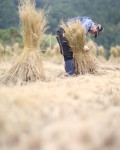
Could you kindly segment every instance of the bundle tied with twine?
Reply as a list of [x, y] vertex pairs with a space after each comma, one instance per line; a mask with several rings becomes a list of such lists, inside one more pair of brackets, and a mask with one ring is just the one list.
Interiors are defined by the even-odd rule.
[[34, 0], [20, 0], [18, 9], [19, 9], [20, 22], [22, 31], [23, 40], [24, 44], [24, 48], [20, 56], [19, 55], [13, 66], [9, 71], [3, 78], [2, 81], [4, 84], [8, 84], [11, 83], [16, 84], [19, 82], [23, 83], [24, 82], [40, 80], [45, 80], [45, 76], [42, 61], [41, 56], [39, 51], [40, 45], [40, 40], [46, 28], [46, 24], [45, 11], [43, 10], [36, 10]]
[[[95, 44], [90, 40], [86, 40], [86, 32], [81, 23], [78, 19], [77, 21], [73, 22], [71, 22], [68, 24], [62, 23], [61, 25], [64, 30], [65, 34], [65, 38], [66, 37], [68, 41], [70, 46], [73, 53], [74, 63], [75, 73], [78, 74], [82, 75], [88, 73], [95, 74], [97, 73], [97, 69], [95, 59]], [[84, 51], [84, 49], [83, 49], [86, 43], [90, 50], [88, 51]]]

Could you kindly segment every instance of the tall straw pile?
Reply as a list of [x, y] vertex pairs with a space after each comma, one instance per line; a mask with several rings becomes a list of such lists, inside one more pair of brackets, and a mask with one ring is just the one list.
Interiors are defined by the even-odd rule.
[[0, 55], [4, 53], [5, 50], [3, 45], [0, 43]]
[[111, 47], [110, 52], [109, 62], [117, 64], [120, 64], [120, 46], [116, 45], [117, 46]]
[[88, 51], [84, 51], [83, 49], [85, 44], [87, 44], [86, 41], [85, 32], [86, 32], [82, 25], [80, 21], [78, 21], [70, 23], [67, 25], [62, 22], [62, 26], [65, 32], [65, 35], [68, 41], [73, 53], [74, 61], [75, 72], [76, 74], [80, 74], [80, 75], [88, 73], [92, 74], [96, 74], [97, 72], [96, 64], [95, 62], [94, 55], [95, 53], [93, 52], [95, 47], [93, 46], [94, 44], [93, 42], [89, 41], [88, 46], [90, 50]]
[[19, 5], [19, 13], [21, 26], [24, 44], [24, 48], [21, 54], [16, 61], [13, 66], [9, 71], [2, 81], [4, 84], [8, 84], [11, 83], [16, 84], [19, 82], [24, 82], [40, 80], [44, 80], [45, 78], [44, 71], [40, 54], [39, 53], [40, 40], [45, 30], [46, 23], [45, 12], [44, 10], [36, 10], [35, 6], [35, 2], [32, 0], [20, 0]]
[[101, 63], [105, 63], [106, 62], [106, 58], [104, 57], [106, 57], [105, 54], [105, 50], [103, 46], [98, 46], [97, 49], [97, 61]]
[[48, 48], [46, 49], [45, 54], [46, 55], [44, 55], [47, 60], [49, 59], [51, 62], [58, 64], [62, 64], [63, 62], [63, 58], [60, 52], [60, 49], [58, 44], [55, 44], [52, 49]]
[[98, 58], [99, 56], [102, 57], [100, 56], [105, 57], [105, 50], [103, 46], [98, 46], [97, 50], [98, 48]]
[[116, 45], [118, 46], [112, 47], [111, 47], [110, 51], [110, 55], [114, 57], [120, 57], [120, 46]]

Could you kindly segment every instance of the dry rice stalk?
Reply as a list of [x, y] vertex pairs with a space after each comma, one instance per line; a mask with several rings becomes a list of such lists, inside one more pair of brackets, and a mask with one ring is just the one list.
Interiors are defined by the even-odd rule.
[[60, 48], [58, 44], [55, 44], [53, 48], [53, 53], [52, 62], [56, 63], [57, 64], [62, 64], [63, 62], [63, 57], [60, 52]]
[[20, 47], [19, 43], [14, 43], [12, 46], [12, 51], [15, 52], [16, 52], [20, 51]]
[[99, 56], [105, 57], [105, 50], [103, 46], [98, 46], [97, 50], [98, 48], [98, 56]]
[[119, 57], [119, 52], [117, 48], [115, 47], [111, 47], [110, 51], [110, 55], [114, 57]]
[[53, 48], [54, 54], [55, 55], [59, 55], [57, 56], [61, 55], [60, 50], [60, 48], [58, 44], [55, 44]]
[[0, 54], [4, 53], [5, 49], [4, 47], [0, 42]]
[[49, 58], [47, 57], [53, 57], [53, 53], [51, 48], [49, 47], [48, 47], [45, 52], [45, 57]]
[[97, 44], [93, 41], [89, 39], [87, 43], [88, 48], [89, 46], [90, 51], [87, 51], [92, 55], [93, 55], [94, 58], [96, 54]]
[[118, 57], [120, 57], [120, 46], [117, 45], [116, 48], [118, 52]]
[[98, 63], [105, 63], [106, 61], [105, 54], [105, 50], [103, 46], [97, 46], [97, 59]]
[[120, 46], [116, 45], [117, 46], [111, 47], [110, 52], [109, 62], [113, 64], [113, 63], [116, 64], [120, 64], [120, 57], [119, 59], [120, 55]]
[[116, 47], [111, 47], [110, 52], [110, 54], [114, 57], [120, 57], [120, 46], [114, 46]]
[[7, 84], [11, 83], [16, 84], [19, 82], [24, 82], [40, 80], [44, 80], [45, 78], [44, 71], [41, 58], [38, 51], [39, 50], [40, 40], [43, 33], [45, 31], [45, 27], [46, 23], [45, 14], [44, 10], [39, 10], [41, 11], [36, 10], [34, 0], [20, 0], [19, 5], [19, 13], [21, 24], [23, 37], [24, 43], [24, 47], [23, 51], [12, 67], [4, 78], [2, 82], [5, 84]]
[[[95, 51], [95, 46], [93, 42], [92, 41], [88, 41], [90, 42], [86, 43], [85, 31], [86, 32], [82, 25], [81, 25], [80, 21], [78, 21], [70, 23], [67, 25], [63, 23], [62, 22], [62, 26], [65, 32], [65, 35], [69, 42], [71, 48], [73, 52], [74, 61], [75, 73], [78, 74], [85, 74], [87, 73], [96, 74], [97, 72], [95, 60], [93, 55], [95, 54], [94, 49]], [[85, 43], [88, 44], [88, 46], [90, 50], [86, 52], [83, 50]]]

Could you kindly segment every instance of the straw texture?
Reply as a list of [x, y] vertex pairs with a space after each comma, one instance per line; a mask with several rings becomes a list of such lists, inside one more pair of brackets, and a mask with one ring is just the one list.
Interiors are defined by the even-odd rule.
[[[66, 24], [62, 22], [62, 26], [65, 32], [65, 35], [67, 39], [69, 42], [69, 44], [72, 50], [74, 59], [74, 63], [75, 73], [78, 74], [82, 75], [87, 73], [96, 74], [97, 72], [97, 70], [95, 60], [95, 45], [92, 41], [88, 41], [87, 43], [86, 38], [86, 32], [82, 25], [80, 21], [75, 21], [77, 22], [72, 22], [66, 25]], [[86, 44], [89, 48], [89, 51], [84, 51], [84, 47]]]
[[41, 57], [39, 52], [40, 40], [45, 30], [46, 23], [45, 12], [44, 10], [36, 10], [35, 6], [35, 2], [31, 0], [20, 0], [19, 3], [19, 11], [20, 21], [22, 32], [23, 37], [24, 47], [23, 51], [20, 56], [19, 55], [13, 66], [3, 78], [2, 81], [5, 84], [9, 84], [11, 83], [16, 84], [19, 82], [22, 84], [24, 82], [40, 80], [45, 80], [45, 76], [43, 66]]

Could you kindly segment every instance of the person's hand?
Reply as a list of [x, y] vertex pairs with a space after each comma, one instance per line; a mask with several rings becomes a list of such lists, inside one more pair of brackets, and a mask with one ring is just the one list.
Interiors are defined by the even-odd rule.
[[88, 51], [89, 49], [89, 48], [86, 44], [83, 49], [85, 50], [83, 51]]

